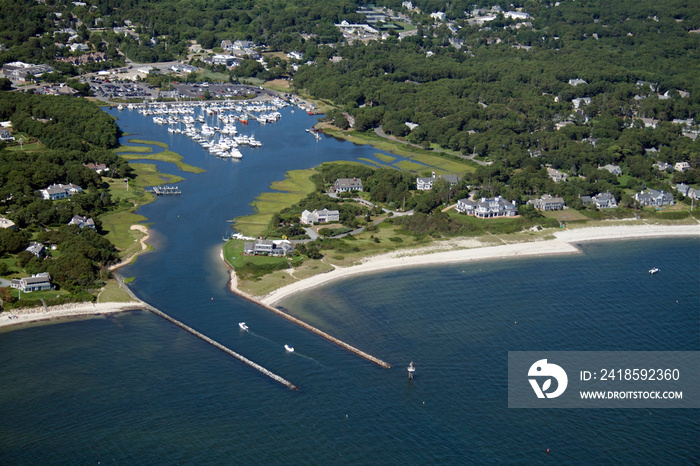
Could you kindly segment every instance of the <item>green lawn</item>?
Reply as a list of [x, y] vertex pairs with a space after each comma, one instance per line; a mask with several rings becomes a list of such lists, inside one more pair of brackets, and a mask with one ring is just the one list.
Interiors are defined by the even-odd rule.
[[130, 253], [139, 251], [141, 247], [138, 241], [144, 234], [139, 231], [130, 229], [133, 224], [140, 224], [147, 220], [147, 218], [129, 211], [123, 211], [121, 212], [110, 213], [100, 216], [103, 225], [103, 229], [107, 232], [106, 237], [111, 242], [122, 252], [122, 256], [130, 255]]
[[315, 185], [309, 179], [315, 170], [311, 169], [289, 171], [283, 181], [272, 182], [269, 188], [278, 192], [268, 192], [260, 194], [252, 204], [255, 210], [254, 214], [235, 218], [235, 230], [247, 236], [258, 236], [266, 230], [273, 214], [293, 205], [315, 190]]
[[105, 286], [100, 293], [97, 300], [98, 303], [113, 302], [128, 302], [132, 301], [132, 300], [128, 293], [120, 286], [116, 280], [111, 279], [107, 281]]

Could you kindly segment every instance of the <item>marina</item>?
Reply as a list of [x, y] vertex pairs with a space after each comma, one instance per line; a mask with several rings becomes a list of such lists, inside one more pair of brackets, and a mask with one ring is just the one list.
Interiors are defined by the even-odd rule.
[[[242, 148], [260, 148], [263, 144], [253, 133], [245, 134], [239, 131], [239, 124], [247, 128], [250, 121], [254, 121], [261, 125], [276, 123], [283, 117], [280, 111], [291, 104], [279, 97], [263, 102], [220, 101], [208, 102], [200, 102], [129, 104], [126, 109], [151, 118], [156, 125], [167, 126], [168, 133], [184, 135], [196, 142], [214, 156], [227, 159], [239, 160], [243, 158]], [[320, 139], [318, 134], [314, 132], [315, 138]]]

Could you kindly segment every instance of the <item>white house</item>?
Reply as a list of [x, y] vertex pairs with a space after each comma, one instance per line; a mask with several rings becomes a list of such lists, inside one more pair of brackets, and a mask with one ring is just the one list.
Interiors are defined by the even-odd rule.
[[19, 289], [23, 292], [28, 292], [46, 290], [50, 290], [53, 288], [50, 282], [51, 278], [49, 273], [44, 272], [32, 276], [18, 279], [12, 279], [10, 287]]
[[340, 178], [336, 180], [333, 187], [336, 192], [362, 191], [363, 187], [361, 178]]
[[244, 242], [244, 254], [277, 256], [285, 256], [293, 253], [294, 248], [290, 241], [286, 240], [271, 240], [257, 239], [253, 242]]
[[481, 218], [509, 217], [518, 216], [515, 201], [509, 203], [499, 196], [495, 198], [483, 198], [479, 201], [475, 201], [467, 198], [461, 199], [457, 201], [456, 210], [461, 213]]
[[315, 210], [311, 212], [307, 210], [304, 210], [301, 215], [301, 223], [309, 225], [316, 223], [324, 223], [335, 222], [339, 221], [339, 210], [329, 210], [324, 208], [320, 210]]
[[443, 12], [439, 11], [437, 12], [431, 13], [430, 17], [438, 21], [444, 21], [446, 17], [446, 14]]
[[553, 197], [552, 195], [546, 194], [539, 199], [528, 201], [528, 204], [532, 204], [536, 209], [542, 211], [546, 211], [563, 210], [565, 206], [564, 198], [559, 197]]
[[689, 162], [685, 161], [681, 162], [677, 162], [674, 166], [674, 170], [676, 171], [683, 172], [690, 169], [691, 168]]
[[94, 221], [90, 218], [78, 215], [74, 215], [68, 225], [78, 225], [81, 229], [85, 227], [91, 228], [95, 229], [95, 225]]
[[41, 191], [43, 198], [49, 200], [54, 200], [61, 199], [72, 196], [75, 194], [83, 191], [84, 190], [80, 187], [71, 183], [65, 185], [63, 184], [54, 184]]
[[442, 175], [436, 176], [435, 172], [433, 172], [431, 177], [417, 177], [416, 182], [417, 190], [426, 191], [432, 189], [434, 182], [438, 179], [443, 179], [450, 183], [451, 187], [456, 185], [459, 181], [459, 177], [456, 175]]

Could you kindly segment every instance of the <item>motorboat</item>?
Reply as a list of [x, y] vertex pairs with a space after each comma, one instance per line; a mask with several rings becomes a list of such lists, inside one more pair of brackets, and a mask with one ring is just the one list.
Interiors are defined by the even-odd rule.
[[655, 267], [649, 270], [649, 274], [653, 275], [654, 274], [658, 273], [660, 270], [661, 269]]
[[285, 343], [284, 347], [286, 351], [290, 352], [294, 352], [294, 348], [286, 344]]
[[244, 330], [248, 330], [248, 327], [245, 322], [241, 322], [238, 324], [241, 329]]

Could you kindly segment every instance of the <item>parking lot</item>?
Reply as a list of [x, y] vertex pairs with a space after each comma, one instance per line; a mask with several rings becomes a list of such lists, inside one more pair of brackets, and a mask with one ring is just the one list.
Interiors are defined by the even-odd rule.
[[95, 97], [102, 100], [132, 100], [156, 99], [159, 93], [158, 90], [145, 83], [125, 83], [107, 82], [103, 79], [97, 78], [93, 78], [88, 81]]

